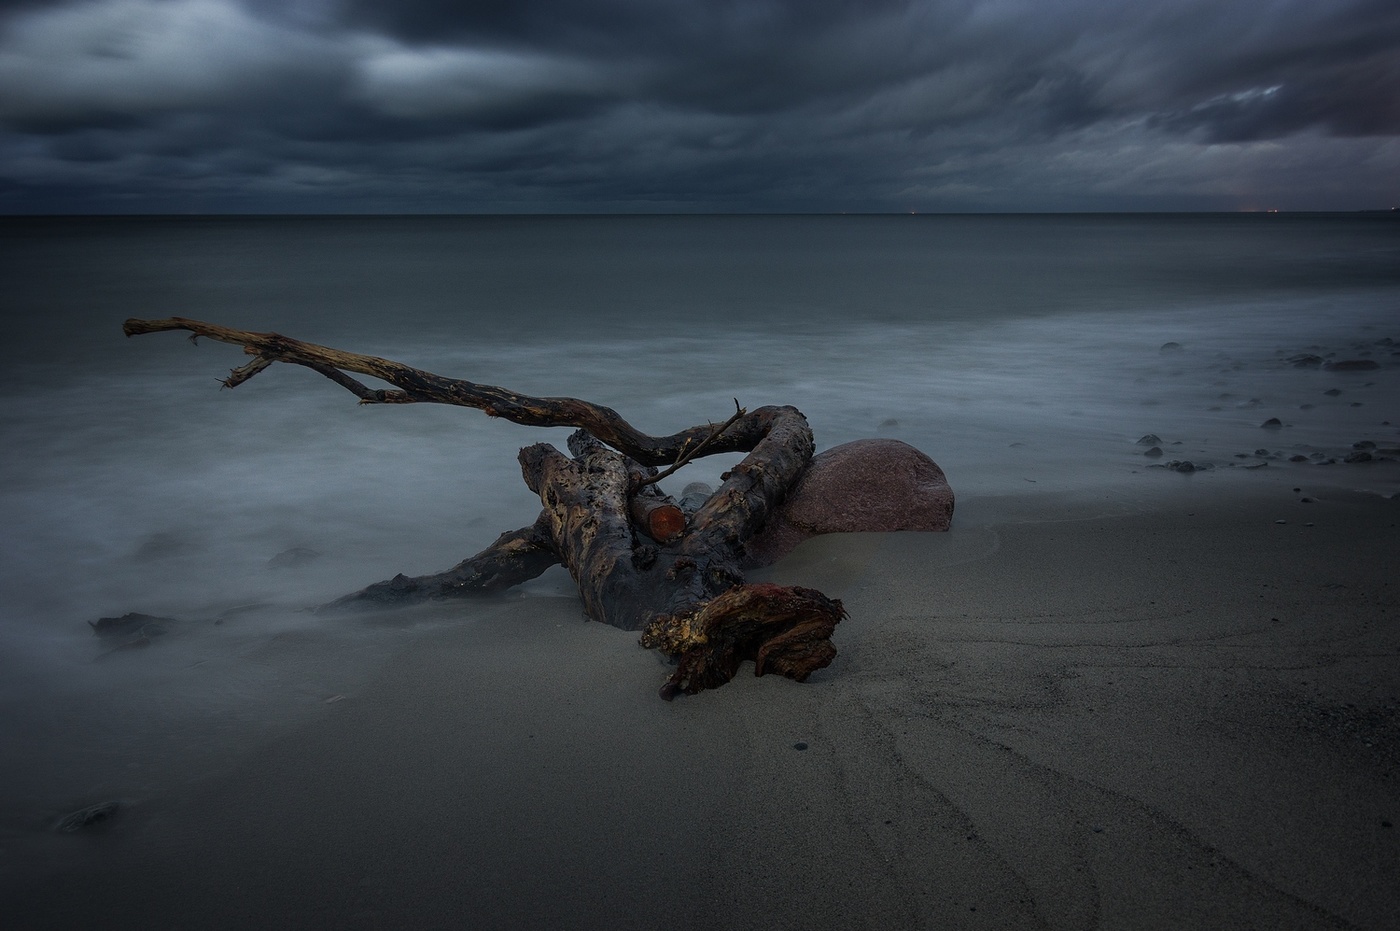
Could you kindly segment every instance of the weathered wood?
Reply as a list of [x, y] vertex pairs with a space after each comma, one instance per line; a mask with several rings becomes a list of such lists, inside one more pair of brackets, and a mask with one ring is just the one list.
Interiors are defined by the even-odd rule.
[[[271, 333], [245, 331], [187, 318], [176, 317], [152, 320], [131, 318], [122, 325], [126, 336], [178, 330], [222, 342], [241, 346], [254, 360], [232, 371], [222, 384], [235, 388], [277, 361], [309, 367], [355, 394], [363, 404], [441, 403], [467, 407], [523, 425], [548, 427], [567, 426], [581, 428], [644, 465], [669, 465], [690, 450], [705, 442], [704, 455], [748, 450], [764, 435], [768, 421], [762, 408], [738, 418], [719, 436], [712, 437], [714, 424], [698, 425], [667, 436], [653, 437], [634, 428], [611, 408], [569, 397], [531, 397], [500, 388], [442, 376], [378, 357], [348, 352]], [[350, 372], [377, 378], [395, 386], [396, 390], [372, 389], [350, 376]]]
[[638, 493], [632, 496], [629, 505], [629, 512], [632, 522], [655, 542], [664, 543], [674, 542], [684, 530], [686, 525], [686, 515], [676, 503], [664, 497]]
[[317, 612], [332, 612], [349, 608], [412, 604], [428, 600], [498, 592], [536, 577], [560, 561], [548, 531], [548, 524], [543, 513], [532, 526], [502, 534], [491, 546], [442, 573], [413, 577], [401, 574], [342, 597], [318, 608]]
[[[350, 353], [273, 334], [243, 331], [183, 318], [125, 321], [127, 335], [176, 330], [242, 346], [254, 360], [232, 371], [224, 386], [235, 387], [279, 361], [309, 367], [355, 394], [364, 403], [445, 403], [474, 408], [524, 425], [580, 427], [569, 439], [570, 456], [545, 443], [522, 448], [519, 457], [524, 480], [544, 506], [533, 525], [504, 534], [485, 550], [443, 573], [413, 578], [400, 575], [334, 601], [322, 609], [404, 603], [497, 591], [534, 577], [559, 562], [573, 575], [587, 617], [627, 630], [644, 630], [642, 642], [676, 659], [677, 669], [661, 691], [666, 698], [727, 683], [746, 659], [754, 662], [757, 675], [773, 672], [801, 681], [832, 660], [831, 633], [845, 612], [839, 602], [806, 588], [743, 584], [744, 549], [809, 463], [815, 446], [807, 420], [795, 407], [769, 406], [747, 411], [738, 406], [727, 422], [700, 425], [660, 438], [637, 431], [612, 409], [573, 398], [538, 398], [435, 374], [376, 357]], [[698, 456], [739, 451], [748, 455], [722, 477], [722, 484], [688, 515], [656, 487], [656, 480]], [[369, 389], [350, 374], [376, 376], [396, 390]]]
[[660, 691], [667, 700], [682, 692], [691, 694], [729, 682], [744, 660], [753, 660], [758, 677], [771, 671], [802, 682], [815, 670], [827, 666], [837, 653], [830, 640], [836, 624], [847, 615], [841, 602], [810, 589], [762, 583], [735, 585], [688, 615], [658, 617], [644, 630], [640, 642], [676, 658], [678, 667]]

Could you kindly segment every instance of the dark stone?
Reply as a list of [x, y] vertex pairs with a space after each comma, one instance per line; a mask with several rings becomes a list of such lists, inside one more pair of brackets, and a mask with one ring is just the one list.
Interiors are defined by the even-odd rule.
[[1181, 351], [1184, 347], [1178, 342], [1170, 341], [1165, 343], [1160, 347], [1159, 351], [1164, 352], [1172, 352]]
[[1281, 421], [1277, 418], [1270, 418], [1261, 424], [1261, 427], [1269, 429], [1274, 429], [1281, 428], [1283, 425]]
[[1158, 446], [1162, 444], [1161, 438], [1154, 434], [1147, 434], [1140, 438], [1136, 443], [1137, 445], [1148, 446]]
[[1289, 358], [1287, 361], [1299, 368], [1310, 367], [1316, 367], [1322, 365], [1323, 359], [1317, 355], [1309, 354], [1300, 354]]
[[746, 563], [750, 566], [770, 565], [802, 541], [816, 535], [843, 532], [947, 531], [954, 511], [954, 495], [941, 469], [928, 456], [902, 441], [890, 439], [864, 439], [838, 446], [816, 455], [762, 531], [748, 542]]
[[1351, 453], [1345, 457], [1344, 462], [1351, 464], [1356, 463], [1369, 462], [1373, 460], [1373, 456], [1369, 451], [1359, 450]]
[[158, 636], [167, 632], [166, 624], [178, 623], [173, 618], [159, 617], [138, 613], [128, 613], [120, 617], [104, 617], [97, 620], [88, 622], [95, 634], [102, 637], [139, 635], [150, 636]]
[[1353, 444], [1353, 449], [1362, 450], [1373, 450], [1377, 448], [1377, 444], [1375, 442], [1367, 440], [1362, 440]]
[[1371, 359], [1350, 359], [1326, 363], [1323, 368], [1330, 371], [1365, 371], [1379, 369], [1379, 363]]
[[1339, 396], [1343, 392], [1339, 389], [1333, 388], [1324, 392], [1325, 395], [1333, 397]]
[[268, 560], [267, 567], [276, 569], [295, 568], [306, 564], [320, 557], [321, 553], [306, 547], [294, 547], [283, 551]]
[[144, 540], [134, 553], [135, 558], [142, 561], [152, 561], [170, 558], [179, 554], [186, 548], [186, 543], [177, 535], [171, 533], [160, 532], [151, 535]]
[[692, 513], [704, 504], [713, 493], [713, 489], [708, 483], [698, 482], [689, 482], [683, 489], [678, 503], [685, 512]]
[[117, 812], [120, 806], [117, 801], [109, 801], [90, 806], [71, 813], [61, 819], [54, 828], [58, 831], [65, 833], [72, 833], [89, 828], [107, 821]]
[[1164, 454], [1162, 449], [1158, 446], [1152, 446], [1152, 447], [1144, 451], [1143, 455], [1152, 458], [1159, 458]]
[[1198, 469], [1191, 461], [1185, 461], [1175, 460], [1165, 464], [1165, 467], [1173, 471], [1184, 473], [1192, 473]]

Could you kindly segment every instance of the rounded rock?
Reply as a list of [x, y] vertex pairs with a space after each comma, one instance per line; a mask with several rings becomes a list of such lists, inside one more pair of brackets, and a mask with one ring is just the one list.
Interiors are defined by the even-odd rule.
[[892, 439], [865, 439], [837, 446], [815, 456], [761, 533], [749, 541], [747, 562], [751, 567], [771, 564], [804, 540], [817, 535], [844, 532], [942, 531], [950, 528], [955, 498], [942, 470], [931, 458], [908, 444]]

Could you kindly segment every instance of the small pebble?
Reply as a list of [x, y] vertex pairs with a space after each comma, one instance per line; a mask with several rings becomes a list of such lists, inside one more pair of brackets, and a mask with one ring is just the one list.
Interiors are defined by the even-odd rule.
[[1287, 523], [1287, 521], [1283, 519], [1277, 519], [1274, 524], [1282, 525]]
[[798, 742], [793, 744], [793, 749], [800, 751], [804, 751], [809, 748], [807, 742]]

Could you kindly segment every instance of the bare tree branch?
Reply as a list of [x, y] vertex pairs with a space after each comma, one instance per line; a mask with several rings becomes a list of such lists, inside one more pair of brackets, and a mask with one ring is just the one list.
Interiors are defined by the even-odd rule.
[[674, 473], [702, 454], [703, 450], [707, 447], [730, 427], [747, 413], [735, 399], [736, 413], [720, 426], [713, 429], [710, 435], [693, 447], [683, 448], [680, 454], [673, 464], [664, 470], [641, 480], [637, 487], [642, 487], [656, 483]]
[[[790, 408], [761, 408], [731, 419], [729, 426], [716, 435], [711, 424], [692, 427], [668, 436], [653, 437], [636, 429], [611, 408], [570, 397], [535, 397], [517, 394], [506, 389], [442, 376], [378, 357], [339, 350], [271, 333], [245, 331], [187, 318], [176, 317], [156, 320], [128, 319], [122, 328], [128, 336], [176, 330], [239, 346], [256, 360], [233, 371], [224, 384], [235, 387], [269, 366], [256, 359], [303, 365], [321, 374], [355, 394], [364, 403], [442, 403], [478, 409], [490, 415], [528, 426], [569, 426], [581, 428], [641, 464], [658, 466], [672, 464], [688, 450], [706, 454], [751, 450], [773, 424], [776, 413]], [[351, 372], [376, 378], [395, 386], [399, 391], [372, 390], [347, 374]]]

